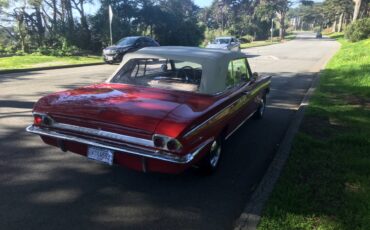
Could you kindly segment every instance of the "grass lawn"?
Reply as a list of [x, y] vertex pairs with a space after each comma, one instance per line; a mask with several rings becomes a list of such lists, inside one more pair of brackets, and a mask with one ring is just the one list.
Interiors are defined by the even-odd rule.
[[270, 41], [272, 40], [266, 40], [264, 41], [254, 41], [250, 43], [244, 43], [240, 45], [241, 49], [249, 48], [253, 47], [264, 46], [275, 44], [281, 43], [279, 42], [281, 41], [273, 40], [273, 42]]
[[321, 77], [319, 86], [311, 100], [299, 132], [295, 138], [289, 159], [264, 211], [261, 221], [258, 227], [259, 230], [266, 229], [324, 229], [370, 229], [370, 39], [351, 44], [340, 37], [339, 41], [342, 45], [340, 50], [327, 65]]
[[[253, 47], [264, 46], [270, 45], [277, 44], [281, 42], [283, 42], [277, 38], [274, 37], [273, 41], [271, 43], [271, 40], [258, 41], [254, 41], [250, 43], [244, 43], [240, 45], [241, 49], [249, 48]], [[292, 34], [285, 36], [284, 42], [285, 41], [293, 40], [296, 36], [295, 34]]]
[[54, 66], [67, 65], [76, 64], [97, 63], [102, 62], [102, 58], [98, 56], [78, 56], [58, 57], [54, 56], [34, 55], [26, 55], [24, 56], [0, 57], [0, 70], [19, 69], [30, 68], [45, 67]]
[[334, 32], [332, 33], [323, 34], [329, 37], [330, 38], [336, 39], [340, 39], [344, 37], [344, 33], [342, 32]]

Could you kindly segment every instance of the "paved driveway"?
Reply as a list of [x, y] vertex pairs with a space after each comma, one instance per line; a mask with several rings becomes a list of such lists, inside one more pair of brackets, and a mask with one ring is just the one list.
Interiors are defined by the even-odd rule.
[[227, 141], [227, 147], [220, 170], [210, 177], [201, 177], [193, 169], [181, 175], [144, 174], [117, 167], [110, 167], [93, 162], [74, 154], [64, 153], [55, 148], [44, 145], [38, 137], [25, 133], [24, 128], [32, 122], [31, 111], [34, 102], [41, 96], [54, 91], [71, 88], [102, 81], [113, 72], [117, 66], [100, 66], [42, 71], [14, 74], [0, 75], [0, 229], [7, 229], [231, 229], [248, 199], [250, 193], [263, 175], [279, 144], [288, 125], [300, 102], [311, 83], [313, 74], [318, 71], [329, 58], [338, 45], [335, 41], [314, 39], [313, 34], [300, 34], [296, 40], [276, 45], [244, 50], [250, 57], [251, 66], [255, 71], [273, 75], [273, 83], [265, 119], [258, 121], [250, 120]]

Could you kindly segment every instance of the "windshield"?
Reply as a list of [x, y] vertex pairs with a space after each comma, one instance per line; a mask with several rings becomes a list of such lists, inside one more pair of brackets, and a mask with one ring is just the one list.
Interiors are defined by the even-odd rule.
[[117, 46], [126, 46], [133, 45], [137, 39], [138, 38], [131, 37], [128, 37], [124, 38], [120, 40], [117, 42]]
[[213, 44], [229, 44], [231, 39], [225, 38], [217, 38], [219, 39], [215, 39], [213, 42]]
[[185, 91], [196, 92], [199, 90], [202, 74], [202, 66], [196, 63], [185, 61], [165, 59], [131, 59], [123, 66], [111, 82], [115, 83], [119, 83], [149, 87]]

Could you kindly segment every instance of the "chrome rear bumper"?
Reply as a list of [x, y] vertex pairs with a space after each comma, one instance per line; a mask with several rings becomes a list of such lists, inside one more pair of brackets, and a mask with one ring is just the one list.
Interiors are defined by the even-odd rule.
[[32, 125], [31, 125], [26, 128], [26, 131], [35, 134], [55, 138], [61, 140], [70, 141], [85, 144], [91, 146], [99, 147], [138, 156], [143, 157], [160, 160], [173, 163], [182, 164], [186, 164], [190, 162], [209, 144], [214, 140], [212, 139], [208, 139], [199, 145], [194, 151], [183, 156], [180, 156], [173, 154], [155, 150], [146, 150], [137, 148], [123, 147], [119, 147], [111, 145], [107, 143], [97, 141], [71, 135], [47, 129], [45, 129]]

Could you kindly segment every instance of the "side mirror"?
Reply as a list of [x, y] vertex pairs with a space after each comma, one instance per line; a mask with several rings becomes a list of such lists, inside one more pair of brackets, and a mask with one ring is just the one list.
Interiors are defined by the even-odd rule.
[[168, 64], [162, 64], [161, 66], [161, 70], [162, 72], [166, 72], [168, 70], [167, 65]]
[[259, 76], [257, 72], [255, 72], [252, 74], [251, 81], [253, 82], [257, 80]]

